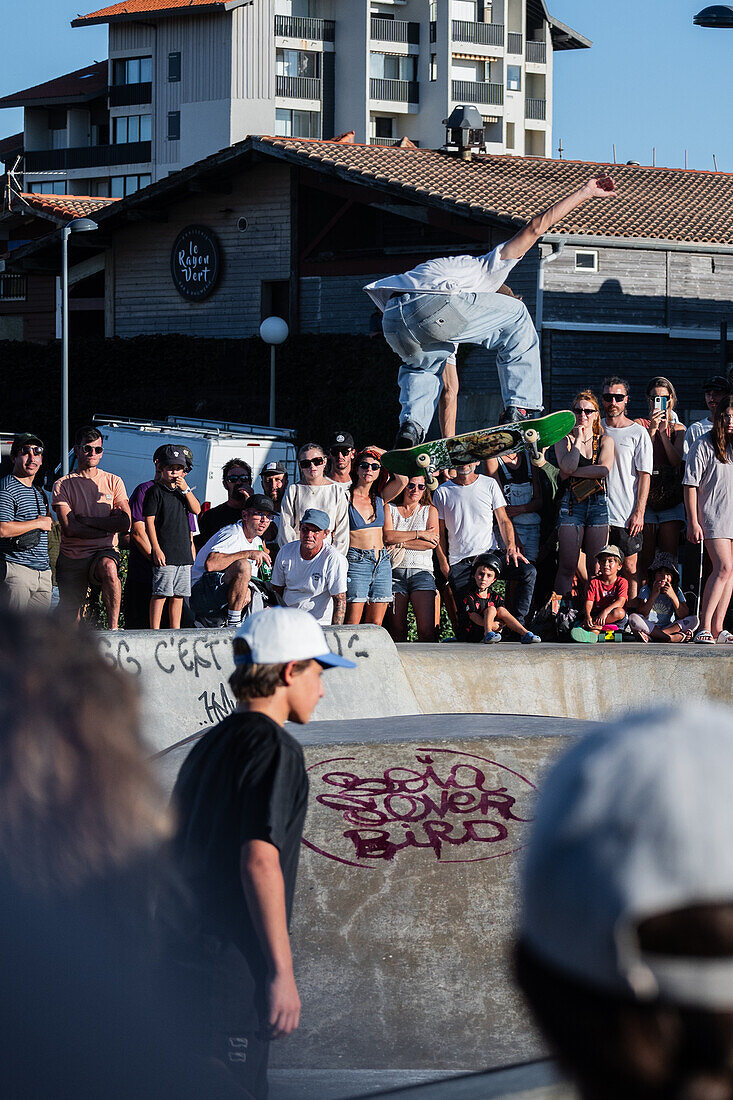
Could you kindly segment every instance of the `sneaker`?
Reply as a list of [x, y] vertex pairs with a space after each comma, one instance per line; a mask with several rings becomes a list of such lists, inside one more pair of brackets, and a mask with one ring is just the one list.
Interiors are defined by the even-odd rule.
[[588, 630], [581, 626], [576, 626], [571, 629], [570, 634], [572, 641], [586, 643], [597, 643], [599, 636], [594, 631]]
[[510, 424], [525, 420], [534, 418], [540, 415], [541, 410], [532, 409], [520, 407], [508, 406], [504, 410], [499, 419], [499, 424]]
[[525, 633], [521, 639], [521, 644], [534, 644], [541, 643], [542, 640], [540, 636], [529, 631]]
[[488, 631], [483, 638], [483, 644], [490, 644], [498, 642], [501, 640], [501, 634], [497, 632], [492, 631]]
[[424, 439], [425, 433], [420, 425], [413, 421], [409, 420], [405, 420], [400, 424], [398, 432], [395, 438], [393, 449], [405, 449], [414, 447], [421, 443]]

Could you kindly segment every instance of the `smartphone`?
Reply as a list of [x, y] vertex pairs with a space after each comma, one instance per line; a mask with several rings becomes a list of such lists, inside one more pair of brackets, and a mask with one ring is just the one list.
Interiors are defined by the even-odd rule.
[[657, 410], [666, 411], [668, 404], [669, 398], [665, 395], [658, 395], [654, 397], [654, 409]]

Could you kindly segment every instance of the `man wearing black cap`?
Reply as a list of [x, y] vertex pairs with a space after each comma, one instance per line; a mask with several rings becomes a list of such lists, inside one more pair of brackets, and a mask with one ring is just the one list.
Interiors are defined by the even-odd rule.
[[43, 463], [43, 443], [37, 436], [30, 433], [15, 435], [11, 448], [12, 472], [0, 481], [0, 591], [5, 601], [15, 610], [35, 609], [44, 610], [51, 605], [52, 582], [48, 551], [48, 535], [52, 522], [45, 494], [32, 483]]
[[343, 431], [337, 431], [332, 438], [328, 448], [330, 457], [326, 476], [330, 478], [333, 482], [350, 485], [352, 474], [352, 464], [356, 453], [354, 439], [350, 433]]
[[272, 519], [274, 508], [270, 498], [256, 493], [245, 502], [240, 523], [228, 526], [215, 533], [198, 552], [191, 574], [192, 585], [190, 606], [198, 624], [210, 626], [219, 625], [238, 626], [244, 615], [259, 608], [252, 608], [252, 592], [249, 581], [259, 576], [261, 565], [272, 566], [271, 557], [264, 544], [263, 537]]
[[260, 473], [260, 477], [263, 494], [272, 500], [274, 511], [271, 523], [264, 536], [264, 540], [269, 549], [276, 554], [278, 549], [277, 542], [279, 531], [281, 503], [288, 484], [288, 474], [285, 465], [277, 460], [265, 464]]
[[227, 500], [220, 504], [202, 513], [199, 518], [199, 533], [195, 540], [197, 552], [218, 531], [225, 527], [239, 522], [244, 503], [252, 494], [252, 471], [250, 465], [242, 459], [236, 457], [227, 461], [222, 469], [222, 481], [227, 494]]
[[686, 457], [692, 444], [702, 435], [711, 430], [713, 426], [713, 416], [720, 401], [730, 393], [730, 385], [724, 376], [718, 374], [708, 379], [704, 384], [703, 390], [705, 402], [709, 411], [708, 417], [693, 423], [687, 428], [683, 445], [683, 456]]

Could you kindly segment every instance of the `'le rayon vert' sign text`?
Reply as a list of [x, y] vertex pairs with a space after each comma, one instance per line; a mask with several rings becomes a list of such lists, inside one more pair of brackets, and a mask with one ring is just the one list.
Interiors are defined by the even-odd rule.
[[182, 230], [174, 243], [171, 256], [171, 270], [174, 283], [181, 296], [192, 301], [202, 300], [212, 293], [218, 281], [221, 269], [221, 253], [219, 244], [213, 231], [203, 225], [191, 225]]

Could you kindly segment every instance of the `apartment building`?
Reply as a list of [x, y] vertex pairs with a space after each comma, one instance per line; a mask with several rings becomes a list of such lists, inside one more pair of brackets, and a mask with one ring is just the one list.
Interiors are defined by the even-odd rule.
[[24, 106], [24, 132], [0, 146], [7, 167], [15, 163], [22, 145], [19, 182], [24, 192], [123, 197], [253, 133], [324, 139], [351, 130], [357, 143], [398, 144], [405, 138], [422, 147], [437, 148], [445, 142], [444, 120], [456, 104], [476, 104], [483, 118], [487, 152], [545, 156], [552, 154], [552, 77], [555, 52], [590, 47], [590, 42], [553, 18], [542, 0], [315, 0], [128, 0], [76, 18], [73, 27], [109, 24], [109, 60], [0, 99], [0, 108]]

